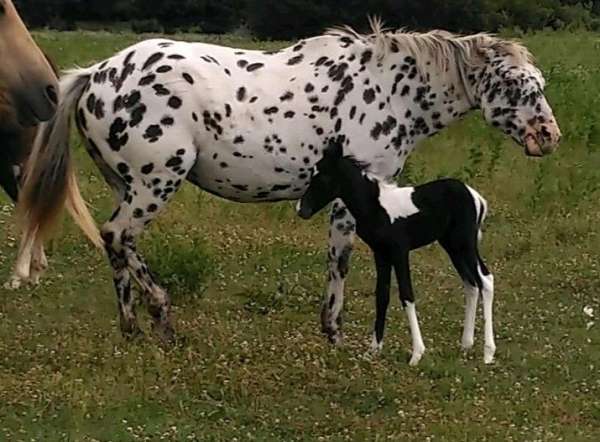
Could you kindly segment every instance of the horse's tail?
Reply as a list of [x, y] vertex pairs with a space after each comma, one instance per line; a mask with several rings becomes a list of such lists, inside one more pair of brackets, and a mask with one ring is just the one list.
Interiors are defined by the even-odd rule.
[[79, 99], [90, 80], [92, 71], [88, 69], [78, 69], [67, 72], [60, 82], [60, 97], [58, 109], [54, 117], [47, 122], [41, 124], [31, 153], [25, 165], [23, 187], [18, 204], [18, 212], [22, 218], [24, 229], [23, 241], [42, 240], [48, 237], [57, 223], [61, 212], [65, 204], [71, 216], [95, 246], [102, 247], [102, 242], [99, 231], [81, 195], [72, 163], [69, 145], [70, 131], [70, 120]]
[[488, 205], [486, 200], [474, 189], [467, 185], [467, 187], [472, 196], [476, 211], [476, 223], [478, 230], [478, 240], [481, 240], [481, 228], [486, 217], [488, 212]]

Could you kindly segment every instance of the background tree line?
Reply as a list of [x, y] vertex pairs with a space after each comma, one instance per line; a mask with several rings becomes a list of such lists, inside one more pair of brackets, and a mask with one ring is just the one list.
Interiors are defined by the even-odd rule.
[[29, 26], [71, 29], [78, 27], [112, 27], [116, 24], [127, 26], [138, 32], [161, 32], [196, 31], [210, 33], [224, 33], [243, 29], [260, 38], [277, 39], [288, 39], [320, 33], [325, 27], [337, 24], [350, 24], [364, 31], [368, 14], [380, 14], [389, 26], [416, 29], [442, 28], [458, 32], [489, 31], [516, 27], [526, 30], [547, 28], [584, 28], [600, 30], [600, 1], [558, 0], [42, 0], [14, 0]]

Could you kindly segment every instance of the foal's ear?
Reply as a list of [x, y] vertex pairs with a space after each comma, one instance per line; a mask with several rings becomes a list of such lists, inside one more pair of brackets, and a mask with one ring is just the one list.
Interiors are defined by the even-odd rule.
[[343, 145], [342, 141], [338, 138], [331, 138], [327, 147], [324, 152], [324, 157], [330, 159], [337, 159], [342, 158], [343, 154]]

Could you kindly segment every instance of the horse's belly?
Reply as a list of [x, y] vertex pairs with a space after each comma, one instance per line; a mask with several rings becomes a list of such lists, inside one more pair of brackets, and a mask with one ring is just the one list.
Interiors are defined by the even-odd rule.
[[229, 155], [217, 154], [208, 152], [199, 154], [197, 161], [189, 175], [189, 180], [203, 189], [227, 199], [242, 202], [260, 202], [297, 199], [301, 197], [308, 186], [310, 174], [307, 168], [299, 165], [289, 157], [263, 156], [250, 158], [251, 154], [244, 154], [240, 157], [233, 157]]

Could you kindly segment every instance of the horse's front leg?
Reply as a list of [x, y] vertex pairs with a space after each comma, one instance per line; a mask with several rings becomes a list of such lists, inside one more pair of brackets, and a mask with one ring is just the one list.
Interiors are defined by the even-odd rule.
[[331, 212], [329, 238], [328, 263], [328, 287], [324, 299], [321, 315], [322, 330], [333, 344], [341, 344], [343, 339], [341, 328], [342, 322], [341, 313], [343, 309], [345, 279], [348, 273], [350, 257], [352, 252], [356, 224], [354, 219], [341, 200], [336, 200], [333, 204]]

